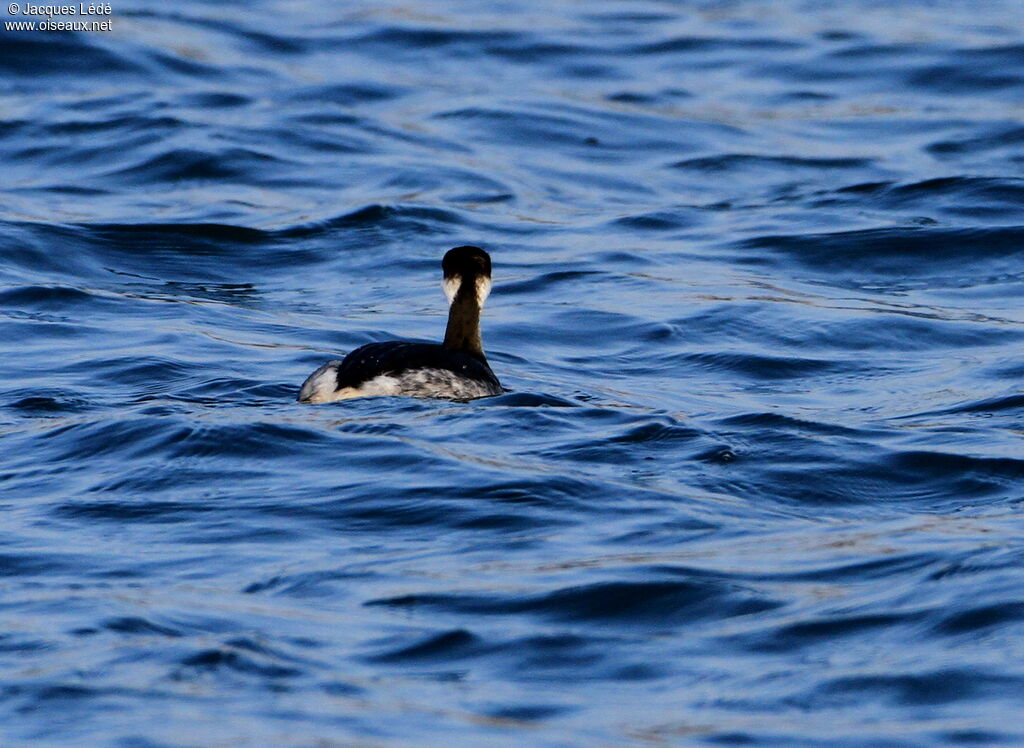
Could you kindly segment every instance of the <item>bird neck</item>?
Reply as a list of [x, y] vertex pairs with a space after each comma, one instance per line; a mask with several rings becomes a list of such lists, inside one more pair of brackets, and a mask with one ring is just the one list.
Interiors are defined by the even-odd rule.
[[451, 350], [465, 352], [482, 359], [484, 358], [480, 328], [481, 302], [477, 295], [476, 278], [464, 278], [450, 304], [448, 321], [443, 346]]

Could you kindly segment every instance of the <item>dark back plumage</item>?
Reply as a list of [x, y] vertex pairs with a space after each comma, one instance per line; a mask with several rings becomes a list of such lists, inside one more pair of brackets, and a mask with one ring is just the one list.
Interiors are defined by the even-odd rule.
[[367, 344], [351, 352], [339, 366], [337, 374], [339, 389], [346, 387], [356, 387], [377, 376], [399, 376], [408, 371], [419, 369], [434, 369], [451, 371], [463, 377], [486, 383], [500, 389], [498, 380], [486, 362], [470, 354], [450, 350], [439, 344], [394, 341]]

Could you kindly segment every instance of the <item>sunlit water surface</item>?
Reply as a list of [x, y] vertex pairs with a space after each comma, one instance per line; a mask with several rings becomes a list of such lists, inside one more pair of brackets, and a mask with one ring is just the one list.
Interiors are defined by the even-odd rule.
[[[771, 744], [786, 746], [1018, 745], [1024, 741], [1024, 441], [1024, 5], [1017, 2], [663, 2], [551, 1], [157, 3], [118, 0], [110, 33], [3, 32], [0, 50], [0, 730], [5, 745], [184, 746]], [[483, 331], [489, 359], [510, 394], [470, 403], [377, 399], [310, 408], [293, 403], [298, 384], [320, 363], [372, 340], [440, 338], [445, 319], [438, 260], [446, 248], [472, 242], [490, 250], [496, 271]]]

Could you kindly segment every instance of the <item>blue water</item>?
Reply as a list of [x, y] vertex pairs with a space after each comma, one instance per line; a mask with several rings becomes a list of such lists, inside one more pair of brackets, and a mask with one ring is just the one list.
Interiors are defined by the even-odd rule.
[[[0, 41], [0, 740], [4, 746], [679, 745], [879, 746], [1020, 745], [1024, 735], [1024, 3], [737, 0], [730, 2], [478, 0], [218, 3], [117, 1], [110, 32], [4, 32]], [[447, 248], [469, 242], [492, 252], [495, 286], [483, 319], [487, 355], [510, 394], [470, 403], [383, 398], [314, 407], [294, 403], [297, 386], [320, 363], [372, 340], [440, 338], [446, 315], [438, 261]]]

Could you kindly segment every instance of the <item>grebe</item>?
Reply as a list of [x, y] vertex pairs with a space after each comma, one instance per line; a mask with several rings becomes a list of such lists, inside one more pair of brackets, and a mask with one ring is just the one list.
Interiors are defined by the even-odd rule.
[[397, 395], [434, 398], [467, 399], [496, 395], [504, 391], [488, 364], [483, 351], [480, 329], [480, 314], [491, 287], [491, 262], [488, 254], [476, 246], [460, 246], [447, 251], [442, 262], [443, 288], [449, 303], [449, 314], [444, 343], [438, 344], [393, 341], [367, 344], [351, 352], [343, 359], [332, 360], [319, 368], [306, 379], [299, 392], [298, 401], [304, 403], [323, 403], [359, 397]]

